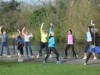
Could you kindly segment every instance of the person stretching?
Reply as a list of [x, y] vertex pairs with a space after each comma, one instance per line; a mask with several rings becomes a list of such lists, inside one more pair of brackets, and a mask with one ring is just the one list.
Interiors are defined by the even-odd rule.
[[43, 62], [43, 63], [47, 63], [46, 62], [52, 50], [56, 55], [56, 60], [57, 60], [56, 64], [60, 64], [61, 62], [59, 60], [59, 54], [55, 47], [55, 41], [54, 36], [54, 32], [53, 31], [51, 32], [50, 33], [48, 44], [48, 51], [46, 56]]
[[75, 39], [72, 33], [72, 30], [69, 30], [68, 33], [67, 40], [68, 38], [67, 43], [67, 45], [65, 49], [65, 55], [64, 59], [67, 59], [67, 55], [68, 53], [67, 52], [70, 47], [72, 47], [73, 54], [73, 58], [76, 59], [77, 59], [76, 54], [74, 50], [74, 43]]
[[26, 57], [28, 57], [28, 48], [29, 46], [30, 53], [32, 58], [34, 58], [32, 50], [30, 41], [30, 37], [33, 37], [32, 33], [29, 34], [26, 30], [26, 33], [24, 33], [25, 27], [23, 27], [22, 32], [23, 36], [24, 34], [24, 39], [26, 51]]

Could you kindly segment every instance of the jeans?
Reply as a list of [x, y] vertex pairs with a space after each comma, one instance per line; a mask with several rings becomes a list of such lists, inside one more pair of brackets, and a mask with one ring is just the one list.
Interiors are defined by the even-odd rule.
[[4, 46], [5, 46], [7, 51], [7, 55], [10, 55], [8, 43], [7, 45], [7, 42], [1, 42], [1, 45], [0, 56], [2, 56]]
[[28, 57], [28, 49], [29, 47], [30, 54], [33, 55], [32, 51], [31, 44], [30, 42], [25, 42], [25, 44], [26, 54]]

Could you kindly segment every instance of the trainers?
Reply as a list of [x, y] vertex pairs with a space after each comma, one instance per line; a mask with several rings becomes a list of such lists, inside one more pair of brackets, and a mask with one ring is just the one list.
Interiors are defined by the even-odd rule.
[[23, 59], [19, 58], [18, 61], [19, 62], [23, 62]]
[[65, 56], [64, 59], [67, 59], [67, 56]]
[[56, 64], [61, 64], [61, 62], [59, 61], [57, 61]]
[[10, 58], [12, 56], [9, 55], [6, 57]]
[[52, 55], [50, 53], [50, 58], [52, 58]]
[[84, 63], [84, 65], [87, 65], [87, 63]]
[[95, 60], [98, 58], [96, 57], [92, 58]]
[[34, 58], [34, 56], [30, 56], [33, 58]]
[[43, 62], [44, 63], [46, 63], [45, 59]]
[[86, 57], [82, 58], [84, 59], [88, 58]]
[[39, 58], [39, 55], [37, 55], [37, 58]]

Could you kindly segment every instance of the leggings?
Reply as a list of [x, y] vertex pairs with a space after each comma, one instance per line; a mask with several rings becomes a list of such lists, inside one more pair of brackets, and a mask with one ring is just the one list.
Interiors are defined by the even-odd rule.
[[19, 53], [23, 55], [23, 48], [22, 44], [18, 43], [18, 50], [21, 52]]
[[65, 49], [65, 54], [67, 57], [68, 53], [67, 52], [70, 47], [72, 48], [73, 54], [73, 58], [75, 56], [76, 58], [76, 54], [74, 50], [74, 44], [70, 45], [68, 44]]
[[84, 51], [86, 54], [91, 44], [91, 42], [86, 42], [84, 49]]
[[51, 52], [52, 50], [56, 55], [56, 60], [59, 61], [59, 54], [55, 47], [49, 47], [48, 50], [47, 54], [45, 58], [45, 61], [48, 59], [49, 55]]

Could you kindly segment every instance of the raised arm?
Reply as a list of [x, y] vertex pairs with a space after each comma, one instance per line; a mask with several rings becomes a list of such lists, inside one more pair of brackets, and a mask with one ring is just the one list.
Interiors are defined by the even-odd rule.
[[24, 35], [25, 26], [24, 28], [23, 26], [22, 33]]
[[50, 23], [49, 35], [50, 37], [50, 32], [54, 31], [53, 30], [53, 25], [54, 24]]
[[42, 34], [43, 31], [43, 27], [44, 23], [42, 23], [40, 30]]
[[2, 34], [1, 30], [2, 28], [2, 26], [0, 26], [0, 34]]
[[17, 29], [18, 33], [21, 33], [19, 29]]

